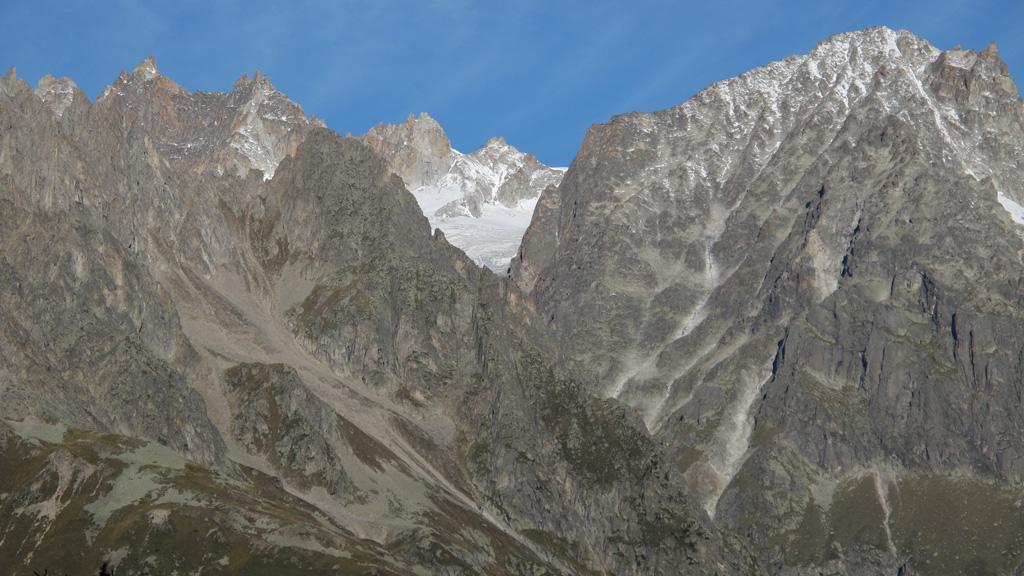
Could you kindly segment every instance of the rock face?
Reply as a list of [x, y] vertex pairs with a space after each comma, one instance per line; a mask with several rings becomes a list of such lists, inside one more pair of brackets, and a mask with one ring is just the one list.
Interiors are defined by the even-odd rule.
[[16, 574], [106, 567], [117, 573], [186, 573], [561, 574], [666, 572], [684, 565], [692, 573], [736, 573], [754, 562], [741, 539], [715, 529], [697, 501], [663, 475], [665, 461], [639, 421], [619, 404], [594, 398], [571, 375], [559, 373], [536, 343], [529, 311], [507, 281], [476, 265], [431, 229], [418, 204], [384, 159], [359, 141], [299, 123], [275, 143], [269, 164], [233, 145], [254, 108], [266, 128], [266, 102], [286, 102], [283, 96], [265, 93], [266, 80], [242, 81], [230, 95], [189, 94], [145, 62], [91, 103], [72, 87], [69, 103], [59, 82], [45, 79], [35, 91], [10, 73], [0, 83], [0, 352], [0, 560]]
[[38, 82], [35, 93], [53, 112], [59, 119], [76, 98], [81, 99], [86, 98], [74, 81], [66, 77], [57, 79], [47, 74]]
[[[1010, 497], [1019, 490], [1024, 452], [1019, 360], [1024, 343], [1013, 327], [1020, 322], [1021, 202], [1024, 198], [1024, 108], [997, 50], [943, 52], [909, 33], [879, 28], [827, 38], [809, 55], [792, 57], [713, 85], [682, 105], [653, 114], [627, 114], [592, 128], [564, 180], [527, 232], [511, 275], [546, 324], [555, 354], [577, 371], [590, 374], [591, 391], [636, 407], [719, 526], [746, 535], [769, 572], [806, 573], [1010, 573], [1021, 559], [1021, 544], [1005, 545], [1000, 528], [961, 525], [970, 534], [999, 533], [998, 543], [962, 541], [932, 526], [951, 520], [946, 505], [970, 484]], [[943, 518], [927, 517], [920, 506], [930, 497]], [[1014, 514], [990, 510], [1001, 527]]]
[[309, 120], [262, 76], [241, 80], [230, 94], [188, 93], [145, 61], [91, 102], [68, 80], [43, 79], [35, 90], [10, 73], [0, 80], [0, 536], [0, 564], [18, 575], [105, 567], [114, 573], [579, 574], [1008, 574], [1024, 570], [1024, 521], [1019, 513], [1024, 465], [1024, 341], [1018, 328], [1024, 317], [1024, 108], [996, 50], [942, 52], [909, 33], [879, 28], [832, 37], [812, 51], [714, 85], [678, 107], [651, 114], [630, 114], [593, 128], [561, 182], [505, 177], [480, 202], [482, 214], [543, 184], [531, 222], [507, 276], [482, 268], [435, 230], [409, 187], [471, 175], [431, 161], [435, 154], [492, 167], [516, 165], [517, 152], [495, 140], [473, 155], [455, 156], [442, 130], [426, 118], [344, 139]]
[[[271, 178], [276, 167], [284, 157], [293, 154], [310, 127], [324, 126], [318, 119], [308, 119], [302, 109], [274, 88], [267, 77], [258, 72], [251, 78], [244, 75], [238, 79], [230, 93], [191, 93], [160, 74], [153, 59], [147, 57], [130, 73], [122, 73], [114, 84], [105, 89], [96, 103], [120, 115], [125, 126], [145, 132], [162, 158], [180, 168], [203, 172], [234, 173], [244, 177], [250, 169], [261, 170], [265, 179]], [[53, 91], [45, 87], [53, 84], [40, 84], [40, 90]]]
[[369, 147], [385, 158], [394, 173], [400, 176], [419, 202], [432, 226], [443, 231], [450, 242], [465, 251], [474, 261], [503, 273], [516, 252], [538, 197], [545, 188], [561, 181], [564, 170], [543, 165], [534, 156], [519, 151], [500, 138], [493, 138], [475, 152], [465, 154], [453, 149], [442, 127], [430, 116], [422, 113], [417, 117], [411, 116], [402, 124], [376, 126], [361, 138]]

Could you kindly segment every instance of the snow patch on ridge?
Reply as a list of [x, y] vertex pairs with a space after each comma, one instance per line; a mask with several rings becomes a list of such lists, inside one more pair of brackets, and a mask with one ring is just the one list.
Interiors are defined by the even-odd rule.
[[1019, 225], [1024, 225], [1024, 206], [1023, 206], [1006, 195], [1001, 190], [997, 190], [997, 200], [1010, 216], [1015, 223]]
[[[295, 105], [273, 87], [265, 77], [258, 72], [253, 80], [255, 84], [251, 97], [242, 108], [244, 116], [234, 131], [229, 145], [248, 159], [251, 167], [258, 169], [263, 173], [264, 180], [270, 180], [288, 151], [287, 146], [288, 134], [283, 134], [280, 125], [323, 125], [317, 119], [308, 120]], [[248, 167], [239, 166], [239, 176], [244, 177]]]
[[283, 155], [276, 152], [275, 147], [275, 140], [267, 131], [260, 113], [260, 107], [272, 94], [272, 89], [265, 85], [260, 88], [246, 105], [245, 118], [240, 127], [235, 131], [236, 137], [232, 139], [231, 145], [249, 159], [253, 167], [262, 171], [264, 180], [271, 179]]
[[453, 202], [457, 202], [463, 198], [463, 191], [459, 186], [421, 187], [412, 193], [427, 217], [432, 228], [440, 229], [451, 244], [460, 248], [474, 261], [498, 273], [504, 274], [512, 259], [518, 251], [521, 240], [530, 223], [537, 198], [521, 200], [514, 208], [492, 203], [481, 204], [479, 218], [466, 213], [458, 216], [438, 216], [438, 210]]

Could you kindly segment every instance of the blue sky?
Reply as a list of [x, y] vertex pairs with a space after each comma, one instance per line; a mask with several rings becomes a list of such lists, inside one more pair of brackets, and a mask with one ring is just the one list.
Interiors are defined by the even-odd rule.
[[162, 72], [191, 90], [229, 90], [237, 76], [259, 69], [269, 76], [276, 86], [340, 133], [361, 133], [377, 122], [398, 122], [411, 112], [427, 111], [443, 124], [456, 147], [469, 152], [496, 134], [550, 164], [568, 165], [588, 126], [621, 112], [659, 109], [680, 103], [709, 84], [787, 55], [806, 52], [827, 35], [880, 24], [912, 31], [944, 49], [958, 44], [979, 50], [994, 40], [1014, 73], [1024, 73], [1024, 1], [938, 1], [862, 0], [857, 2], [681, 1], [528, 0], [482, 1], [462, 0], [212, 1], [174, 0], [145, 2], [134, 0], [82, 2], [4, 0], [0, 10], [0, 66], [17, 66], [19, 76], [33, 83], [46, 73], [71, 76], [91, 97], [146, 55], [155, 56]]

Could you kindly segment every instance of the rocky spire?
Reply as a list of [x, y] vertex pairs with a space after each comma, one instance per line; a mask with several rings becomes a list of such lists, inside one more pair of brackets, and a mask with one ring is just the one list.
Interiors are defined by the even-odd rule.
[[98, 101], [104, 107], [113, 107], [126, 116], [140, 119], [157, 149], [170, 162], [195, 170], [235, 174], [245, 178], [251, 169], [258, 169], [269, 179], [282, 159], [294, 153], [310, 127], [324, 126], [320, 120], [307, 117], [302, 108], [278, 91], [266, 76], [257, 70], [251, 78], [244, 74], [235, 83], [232, 92], [192, 93], [161, 74], [154, 59], [147, 56], [129, 73], [122, 73], [116, 82], [105, 89]]
[[369, 147], [386, 159], [394, 172], [402, 178], [408, 188], [413, 190], [427, 184], [437, 182], [446, 174], [450, 166], [453, 152], [450, 142], [444, 130], [437, 121], [424, 112], [417, 115], [410, 114], [403, 123], [390, 125], [380, 124], [371, 129], [361, 138]]
[[151, 56], [143, 59], [139, 63], [132, 71], [132, 76], [144, 80], [151, 80], [160, 76], [155, 59]]
[[74, 81], [66, 77], [56, 78], [48, 74], [40, 79], [35, 90], [36, 95], [52, 110], [57, 117], [61, 117], [77, 96], [84, 98], [84, 95]]

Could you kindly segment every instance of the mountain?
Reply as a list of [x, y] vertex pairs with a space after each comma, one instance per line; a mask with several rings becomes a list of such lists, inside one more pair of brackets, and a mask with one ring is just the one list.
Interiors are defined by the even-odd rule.
[[[114, 83], [103, 91], [96, 103], [120, 114], [126, 127], [145, 132], [162, 158], [178, 168], [236, 174], [244, 178], [250, 169], [261, 170], [265, 179], [270, 179], [283, 157], [293, 154], [309, 128], [324, 126], [320, 120], [307, 117], [301, 108], [277, 90], [266, 77], [257, 71], [251, 79], [245, 75], [239, 78], [230, 93], [189, 92], [160, 74], [153, 58], [146, 58], [130, 73], [122, 73]], [[40, 90], [51, 91], [47, 83], [40, 83]]]
[[[93, 103], [72, 87], [68, 107], [48, 79], [34, 90], [12, 72], [0, 80], [0, 350], [0, 563], [14, 574], [114, 571], [119, 574], [158, 573], [553, 574], [662, 572], [684, 564], [706, 574], [751, 562], [738, 538], [717, 532], [697, 504], [660, 474], [662, 459], [638, 420], [619, 404], [591, 397], [580, 383], [552, 368], [507, 280], [479, 267], [432, 229], [414, 198], [384, 160], [360, 142], [292, 117], [291, 131], [275, 132], [265, 104], [288, 105], [284, 96], [264, 93], [265, 79], [239, 82], [230, 94], [188, 93], [145, 62], [131, 74], [124, 74]], [[264, 149], [283, 154], [279, 163], [261, 165], [234, 144], [253, 126], [280, 138]]]
[[387, 160], [394, 173], [400, 176], [421, 205], [432, 226], [443, 231], [450, 242], [465, 251], [473, 260], [503, 274], [517, 250], [537, 199], [543, 190], [560, 182], [565, 169], [547, 167], [531, 155], [521, 152], [500, 138], [493, 138], [476, 151], [466, 155], [453, 149], [443, 128], [427, 114], [421, 113], [418, 117], [410, 116], [401, 124], [376, 126], [361, 138], [368, 146]]
[[627, 114], [592, 128], [559, 188], [544, 192], [511, 274], [546, 325], [553, 355], [584, 376], [593, 393], [632, 405], [718, 526], [747, 536], [768, 573], [1017, 573], [1024, 527], [1006, 503], [1018, 499], [1024, 452], [1020, 388], [1024, 342], [1020, 335], [1024, 184], [1024, 106], [996, 48], [942, 51], [908, 32], [877, 28], [827, 38], [808, 55], [791, 57], [713, 85], [679, 106], [651, 114]]
[[469, 178], [469, 158], [497, 175], [523, 158], [498, 140], [469, 156], [456, 155], [437, 124], [425, 117], [344, 139], [311, 120], [261, 76], [241, 79], [230, 93], [191, 93], [161, 75], [148, 59], [90, 103], [71, 80], [44, 78], [34, 89], [11, 72], [0, 80], [0, 468], [0, 561], [12, 574], [57, 573], [392, 574], [1012, 574], [1024, 571], [1024, 518], [1019, 514], [1024, 456], [1024, 297], [1024, 105], [996, 49], [942, 51], [909, 32], [875, 28], [827, 38], [813, 50], [720, 82], [667, 111], [627, 114], [591, 128], [563, 179], [543, 188], [507, 274], [477, 265], [423, 214], [423, 189], [448, 181], [455, 205], [479, 191], [482, 215], [531, 187]]

